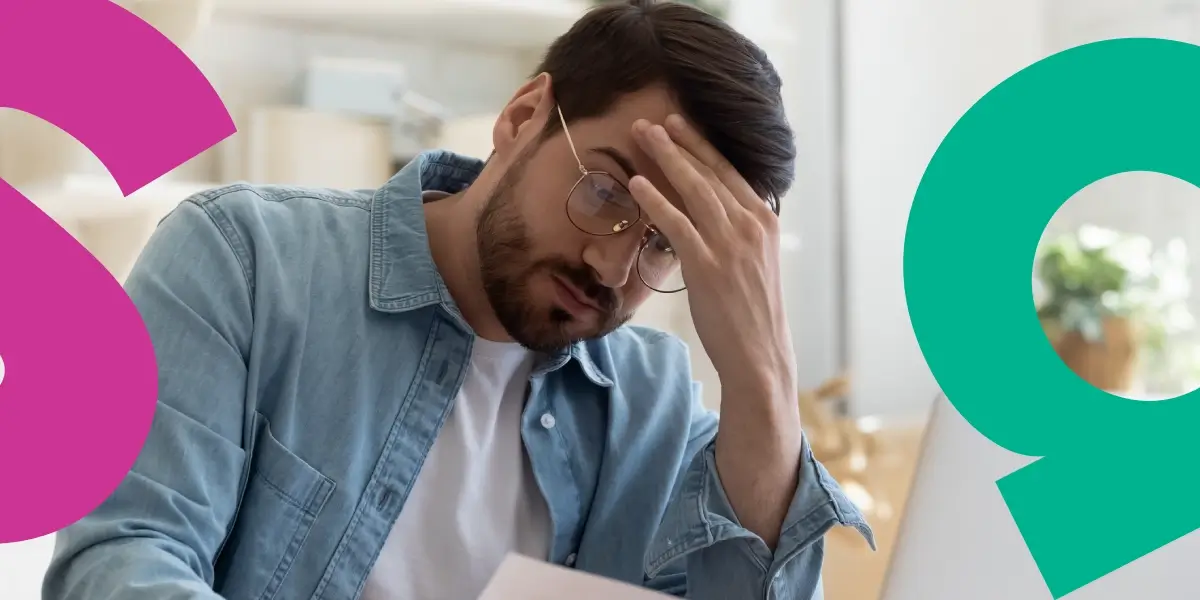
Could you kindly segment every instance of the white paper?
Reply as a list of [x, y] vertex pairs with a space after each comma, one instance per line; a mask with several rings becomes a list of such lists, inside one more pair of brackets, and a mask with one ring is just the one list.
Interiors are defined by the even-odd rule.
[[672, 597], [625, 583], [539, 561], [519, 555], [510, 554], [500, 566], [479, 600], [612, 600], [618, 598], [622, 600], [664, 600]]

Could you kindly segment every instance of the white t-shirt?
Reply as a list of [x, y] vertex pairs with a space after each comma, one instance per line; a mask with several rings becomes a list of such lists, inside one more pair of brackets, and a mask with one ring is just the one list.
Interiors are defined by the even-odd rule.
[[362, 600], [476, 600], [507, 553], [515, 552], [542, 560], [548, 559], [551, 530], [548, 509], [536, 483], [521, 438], [521, 422], [534, 355], [517, 344], [499, 343], [476, 338], [464, 384], [365, 585]]

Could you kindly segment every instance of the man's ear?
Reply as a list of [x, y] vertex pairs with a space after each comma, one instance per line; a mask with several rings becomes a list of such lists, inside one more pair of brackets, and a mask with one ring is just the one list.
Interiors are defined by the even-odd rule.
[[493, 145], [495, 154], [503, 160], [511, 160], [539, 135], [544, 127], [554, 105], [551, 77], [548, 73], [542, 73], [520, 87], [502, 111], [496, 122], [493, 132]]

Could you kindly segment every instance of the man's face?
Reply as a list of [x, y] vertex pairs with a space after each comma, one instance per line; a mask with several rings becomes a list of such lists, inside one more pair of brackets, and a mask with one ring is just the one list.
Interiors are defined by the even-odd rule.
[[659, 124], [676, 109], [666, 94], [652, 89], [627, 96], [604, 117], [570, 123], [570, 134], [580, 158], [578, 162], [561, 130], [553, 138], [525, 147], [502, 176], [484, 208], [477, 227], [482, 280], [490, 302], [502, 325], [517, 342], [533, 350], [552, 352], [579, 340], [604, 336], [630, 319], [637, 308], [654, 292], [641, 281], [636, 265], [648, 218], [643, 211], [642, 222], [616, 235], [596, 236], [581, 231], [568, 216], [567, 197], [580, 177], [579, 162], [590, 171], [609, 173], [625, 189], [634, 173], [644, 175], [675, 203], [674, 195], [662, 174], [638, 148], [631, 134], [632, 124], [640, 117]]

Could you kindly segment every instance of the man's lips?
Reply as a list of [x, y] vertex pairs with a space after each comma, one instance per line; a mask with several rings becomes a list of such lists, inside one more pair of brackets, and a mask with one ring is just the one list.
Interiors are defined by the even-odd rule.
[[568, 306], [565, 307], [571, 312], [577, 315], [582, 315], [589, 311], [602, 312], [599, 306], [574, 286], [558, 277], [553, 277], [561, 301]]

